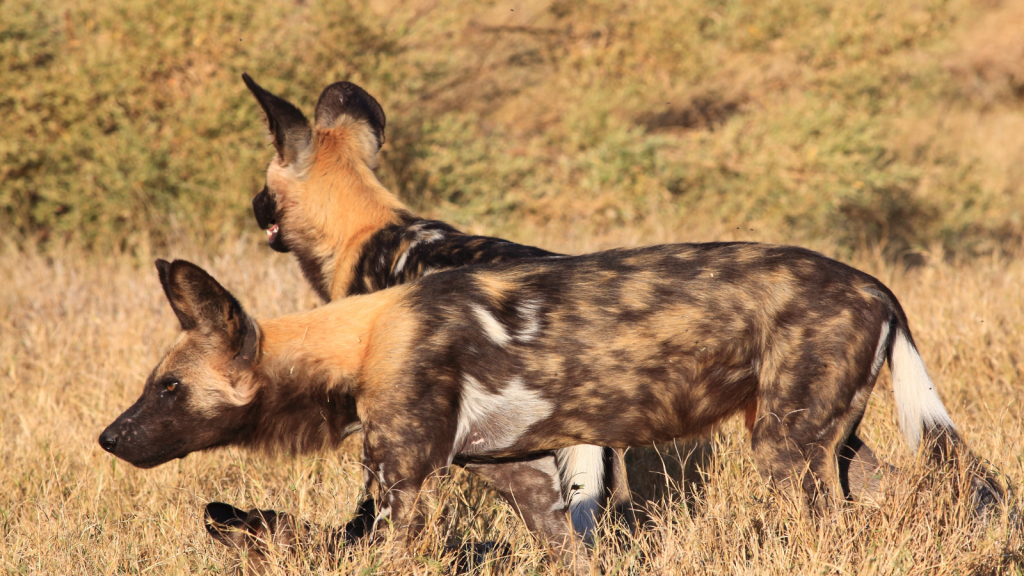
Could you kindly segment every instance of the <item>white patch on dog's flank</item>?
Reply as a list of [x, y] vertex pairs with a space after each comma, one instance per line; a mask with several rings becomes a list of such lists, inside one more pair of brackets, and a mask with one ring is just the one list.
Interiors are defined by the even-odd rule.
[[564, 493], [568, 495], [568, 504], [572, 525], [585, 542], [591, 543], [596, 525], [596, 518], [603, 504], [604, 474], [605, 468], [603, 447], [590, 445], [578, 445], [556, 451], [556, 458], [563, 485]]
[[[452, 459], [456, 452], [477, 453], [507, 448], [513, 445], [526, 430], [535, 423], [548, 417], [553, 410], [553, 403], [542, 396], [539, 391], [527, 388], [521, 379], [515, 378], [500, 388], [497, 393], [490, 392], [476, 379], [468, 375], [464, 377], [460, 398], [461, 402]], [[464, 445], [472, 439], [471, 445]], [[475, 442], [481, 438], [485, 442]]]
[[508, 343], [510, 339], [509, 334], [497, 319], [478, 304], [471, 304], [470, 308], [483, 328], [488, 337], [496, 344], [502, 346]]
[[517, 339], [525, 343], [530, 342], [539, 335], [541, 329], [540, 320], [540, 303], [536, 301], [525, 301], [519, 305], [519, 314], [523, 321], [523, 326], [517, 335]]
[[890, 323], [887, 322], [882, 325], [882, 327], [878, 343], [876, 347], [875, 359], [872, 365], [870, 376], [870, 381], [874, 381], [886, 359], [887, 353], [888, 338], [890, 331]]
[[953, 423], [935, 389], [934, 384], [927, 374], [922, 358], [901, 329], [898, 328], [892, 346], [891, 364], [894, 392], [901, 428], [912, 449], [916, 450], [920, 443], [923, 431], [938, 427], [944, 427], [955, 431]]

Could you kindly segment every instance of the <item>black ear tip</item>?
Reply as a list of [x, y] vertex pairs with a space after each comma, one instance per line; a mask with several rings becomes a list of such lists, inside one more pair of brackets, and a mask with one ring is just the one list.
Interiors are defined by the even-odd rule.
[[247, 87], [252, 91], [260, 90], [261, 89], [257, 83], [247, 73], [243, 73], [242, 78]]
[[204, 515], [204, 523], [208, 531], [212, 533], [220, 531], [229, 526], [236, 526], [240, 523], [244, 522], [246, 516], [245, 512], [228, 504], [219, 502], [211, 502], [205, 506]]
[[165, 260], [161, 259], [157, 259], [155, 262], [156, 269], [157, 267], [158, 274], [162, 280], [167, 278], [172, 264]]
[[203, 268], [189, 261], [181, 259], [177, 259], [166, 266], [165, 271], [161, 273], [169, 280], [173, 279], [173, 282], [189, 281], [194, 282], [213, 280], [213, 277]]
[[195, 265], [188, 261], [181, 259], [175, 259], [174, 261], [167, 265], [170, 269], [187, 268], [199, 268]]
[[316, 112], [317, 119], [330, 126], [341, 115], [349, 115], [369, 122], [377, 132], [381, 144], [383, 144], [386, 119], [383, 109], [377, 100], [359, 85], [348, 81], [339, 81], [324, 88], [317, 103]]
[[273, 95], [263, 88], [253, 80], [253, 78], [246, 73], [243, 73], [242, 78], [246, 86], [252, 94], [256, 97], [259, 102], [263, 105], [264, 99], [268, 97], [273, 97]]

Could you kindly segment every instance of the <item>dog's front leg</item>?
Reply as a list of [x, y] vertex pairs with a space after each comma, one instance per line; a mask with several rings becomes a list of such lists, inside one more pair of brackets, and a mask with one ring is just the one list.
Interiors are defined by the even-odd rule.
[[388, 528], [396, 528], [404, 538], [415, 537], [422, 529], [425, 521], [423, 485], [437, 472], [447, 467], [443, 459], [424, 457], [433, 450], [423, 450], [427, 440], [404, 438], [373, 429], [365, 431], [363, 465], [368, 472], [366, 491], [371, 491], [374, 483], [378, 486], [379, 494], [377, 499], [378, 509], [372, 528], [373, 538], [379, 540], [384, 538]]

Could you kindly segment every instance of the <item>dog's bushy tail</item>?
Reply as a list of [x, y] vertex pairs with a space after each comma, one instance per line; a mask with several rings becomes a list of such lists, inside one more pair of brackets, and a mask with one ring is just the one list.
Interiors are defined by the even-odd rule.
[[897, 324], [891, 338], [889, 353], [889, 361], [892, 374], [894, 393], [901, 428], [905, 438], [912, 449], [917, 451], [923, 438], [931, 441], [946, 438], [946, 444], [958, 444], [962, 443], [953, 423], [928, 374], [923, 361], [912, 341], [906, 328]]
[[929, 376], [902, 314], [896, 314], [891, 318], [888, 348], [888, 358], [892, 375], [895, 400], [901, 429], [910, 447], [916, 451], [923, 446], [934, 463], [944, 466], [960, 465], [970, 476], [970, 487], [972, 503], [977, 515], [985, 517], [1005, 500], [1006, 490], [997, 479], [993, 470], [971, 452], [962, 439], [938, 394], [935, 385]]

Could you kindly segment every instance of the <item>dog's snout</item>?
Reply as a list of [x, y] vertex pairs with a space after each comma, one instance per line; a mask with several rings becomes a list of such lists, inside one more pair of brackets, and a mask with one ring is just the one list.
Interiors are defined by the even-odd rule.
[[104, 450], [110, 453], [114, 453], [118, 440], [117, 434], [113, 433], [109, 430], [106, 430], [99, 438], [99, 444]]
[[255, 196], [252, 202], [252, 206], [254, 215], [260, 228], [265, 230], [276, 223], [276, 214], [277, 210], [276, 201], [270, 195], [266, 187], [262, 191]]

